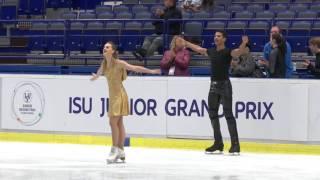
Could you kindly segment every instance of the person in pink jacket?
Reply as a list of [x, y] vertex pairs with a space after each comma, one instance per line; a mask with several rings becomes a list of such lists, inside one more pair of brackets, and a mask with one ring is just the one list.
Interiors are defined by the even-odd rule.
[[171, 43], [170, 48], [170, 49], [165, 52], [160, 64], [162, 72], [166, 75], [173, 76], [188, 76], [190, 75], [189, 70], [190, 56], [190, 52], [186, 49], [184, 41], [183, 41], [179, 38], [178, 37], [180, 36], [174, 36]]

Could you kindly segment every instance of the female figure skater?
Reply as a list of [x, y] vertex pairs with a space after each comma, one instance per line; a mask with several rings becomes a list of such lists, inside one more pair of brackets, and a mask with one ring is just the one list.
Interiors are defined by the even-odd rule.
[[125, 160], [124, 146], [125, 136], [125, 130], [123, 120], [123, 116], [129, 116], [129, 108], [128, 97], [124, 87], [122, 81], [126, 79], [127, 75], [126, 70], [142, 73], [155, 74], [161, 74], [160, 70], [151, 70], [143, 67], [131, 65], [124, 61], [118, 59], [118, 55], [116, 50], [116, 46], [111, 42], [107, 42], [104, 46], [103, 53], [104, 59], [101, 64], [101, 65], [96, 74], [92, 73], [91, 82], [99, 78], [99, 76], [104, 75], [107, 79], [109, 90], [109, 108], [108, 115], [110, 120], [110, 124], [112, 133], [112, 140], [113, 146], [111, 149], [110, 155], [107, 159], [107, 163], [113, 163], [120, 159], [123, 161]]

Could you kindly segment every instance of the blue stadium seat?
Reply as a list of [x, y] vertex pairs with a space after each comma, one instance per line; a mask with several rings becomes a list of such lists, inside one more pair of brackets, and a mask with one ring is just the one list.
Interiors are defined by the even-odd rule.
[[18, 13], [20, 15], [28, 15], [30, 14], [29, 1], [27, 0], [19, 0]]
[[248, 20], [254, 17], [254, 13], [249, 11], [244, 11], [236, 13], [234, 18], [237, 19], [247, 19]]
[[294, 3], [296, 4], [290, 4], [289, 9], [289, 10], [297, 12], [301, 12], [305, 11], [309, 9], [308, 4], [298, 4]]
[[1, 8], [1, 19], [8, 20], [16, 19], [17, 17], [17, 6], [15, 5], [2, 5]]
[[260, 4], [250, 4], [252, 5], [248, 5], [247, 8], [248, 11], [256, 13], [257, 12], [261, 12], [265, 10], [265, 9], [264, 5]]
[[67, 33], [67, 44], [68, 50], [72, 52], [74, 51], [78, 51], [78, 52], [83, 50], [83, 44], [84, 46], [83, 37], [83, 32], [85, 25], [84, 23], [80, 22], [72, 22], [70, 25], [70, 29]]
[[287, 40], [290, 44], [293, 50], [293, 52], [306, 52], [308, 48], [308, 41], [310, 34], [311, 26], [311, 22], [307, 21], [296, 21], [292, 22], [291, 26], [288, 31], [287, 38]]
[[123, 26], [123, 22], [119, 21], [113, 21], [111, 22], [107, 22], [106, 27], [106, 32], [104, 37], [103, 38], [103, 42], [111, 41], [115, 43], [116, 44], [120, 44], [120, 37]]
[[112, 6], [110, 5], [105, 5], [101, 6], [96, 6], [95, 12], [97, 13], [95, 14], [108, 13], [112, 12]]
[[135, 14], [134, 18], [137, 19], [151, 19], [152, 15], [150, 12], [139, 12]]
[[46, 23], [33, 23], [31, 28], [29, 32], [28, 45], [29, 50], [34, 51], [46, 51], [47, 45], [47, 39], [46, 37], [48, 24]]
[[84, 47], [85, 51], [100, 51], [101, 48], [103, 43], [103, 36], [105, 33], [105, 28], [103, 23], [99, 22], [88, 22], [87, 27], [85, 28], [83, 33], [84, 37]]
[[132, 19], [133, 18], [133, 14], [130, 12], [121, 12], [116, 14], [116, 19]]
[[247, 28], [247, 22], [245, 21], [229, 21], [227, 26], [226, 31], [228, 33], [227, 46], [228, 47], [232, 49], [236, 48], [240, 45], [242, 37], [245, 33], [245, 29]]
[[65, 42], [64, 43], [65, 35], [65, 24], [62, 22], [55, 22], [50, 24], [49, 23], [47, 34], [48, 32], [47, 43], [47, 50], [50, 52], [57, 52], [61, 53], [64, 52]]
[[277, 14], [276, 19], [279, 19], [277, 20], [282, 19], [291, 20], [295, 18], [295, 14], [297, 14], [293, 11], [285, 10], [287, 11], [279, 12]]
[[130, 9], [132, 9], [132, 13], [136, 13], [147, 12], [149, 11], [149, 8], [147, 6], [141, 5], [135, 5]]
[[44, 14], [45, 10], [45, 5], [46, 1], [44, 0], [29, 0], [30, 6], [30, 13], [33, 15], [40, 15]]
[[142, 23], [140, 22], [136, 22], [132, 21], [134, 22], [129, 22], [125, 23], [125, 25], [122, 31], [121, 32], [120, 43], [120, 47], [125, 51], [134, 51], [141, 43], [141, 33]]
[[251, 43], [251, 51], [256, 52], [262, 52], [265, 44], [268, 40], [269, 23], [266, 21], [257, 21], [253, 20], [249, 22], [249, 27], [245, 30], [245, 34], [249, 36]]
[[269, 19], [267, 20], [272, 19], [275, 17], [275, 13], [274, 13], [270, 11], [263, 11], [261, 12], [257, 12], [256, 15], [256, 19], [261, 19], [259, 20], [264, 19]]
[[114, 13], [118, 13], [129, 12], [129, 10], [130, 10], [128, 6], [124, 5], [118, 5], [113, 7], [113, 11]]
[[319, 21], [315, 21], [312, 27], [310, 34], [310, 36], [320, 36], [320, 21], [318, 20]]
[[97, 13], [97, 18], [100, 19], [113, 19], [114, 18], [114, 14], [111, 12], [106, 12], [98, 14]]
[[202, 37], [201, 37], [203, 33], [203, 26], [202, 22], [193, 21], [189, 21], [184, 24], [184, 28], [183, 30], [185, 38], [194, 43], [198, 44], [202, 44]]
[[229, 12], [241, 12], [245, 10], [245, 6], [241, 4], [233, 4], [229, 6], [228, 9]]
[[219, 11], [221, 12], [213, 13], [213, 14], [212, 18], [215, 19], [219, 19], [223, 20], [230, 19], [231, 15], [229, 12], [225, 11]]

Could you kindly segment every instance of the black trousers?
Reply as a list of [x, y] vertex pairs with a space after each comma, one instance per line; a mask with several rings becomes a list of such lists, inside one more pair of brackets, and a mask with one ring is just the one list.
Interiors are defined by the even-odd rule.
[[215, 143], [223, 143], [220, 127], [219, 117], [218, 113], [220, 104], [224, 105], [223, 106], [224, 115], [227, 121], [228, 128], [231, 139], [231, 143], [233, 144], [237, 144], [239, 143], [238, 136], [236, 120], [235, 120], [232, 109], [232, 86], [230, 80], [225, 80], [227, 81], [211, 81], [210, 91], [209, 94], [208, 99], [209, 111], [209, 115], [211, 122], [213, 128], [214, 134]]

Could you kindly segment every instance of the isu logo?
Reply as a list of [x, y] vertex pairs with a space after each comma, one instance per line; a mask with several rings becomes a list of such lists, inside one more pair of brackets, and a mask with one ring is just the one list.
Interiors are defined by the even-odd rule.
[[26, 126], [32, 126], [36, 124], [42, 119], [44, 111], [45, 105], [45, 101], [43, 92], [40, 86], [37, 84], [33, 82], [20, 82], [22, 83], [17, 84], [14, 90], [12, 97], [12, 114], [15, 120]]

